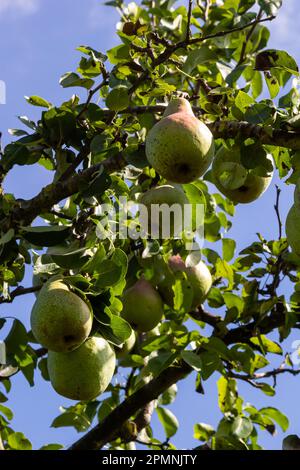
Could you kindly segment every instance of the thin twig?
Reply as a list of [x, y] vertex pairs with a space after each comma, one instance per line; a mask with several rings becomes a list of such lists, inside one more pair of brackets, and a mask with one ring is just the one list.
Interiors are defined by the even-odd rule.
[[[227, 30], [228, 31], [221, 31], [213, 34], [198, 38], [191, 39], [186, 45], [188, 45], [197, 44], [197, 43], [212, 39], [226, 36], [226, 35], [241, 31], [253, 26], [255, 24], [271, 21], [277, 17], [274, 16], [270, 16], [265, 18], [260, 20], [261, 21], [254, 20], [245, 25]], [[181, 46], [179, 47], [182, 47], [182, 43]]]
[[186, 36], [186, 40], [187, 44], [190, 40], [191, 34], [191, 26], [192, 12], [193, 0], [189, 0], [188, 11], [187, 19]]
[[263, 9], [261, 7], [258, 13], [257, 12], [256, 20], [255, 20], [253, 25], [250, 29], [246, 36], [245, 40], [242, 46], [240, 57], [239, 62], [238, 60], [237, 66], [241, 65], [244, 61], [245, 59], [245, 55], [247, 44], [255, 30], [256, 27], [260, 21], [262, 17], [263, 13]]
[[281, 190], [276, 184], [276, 201], [274, 207], [275, 212], [277, 217], [278, 225], [278, 230], [279, 234], [278, 239], [280, 240], [282, 237], [282, 223], [280, 213], [279, 205], [280, 199]]
[[[205, 41], [228, 35], [233, 33], [238, 32], [253, 26], [253, 24], [258, 24], [257, 19], [245, 25], [238, 27], [233, 28], [225, 31], [220, 31], [211, 35], [203, 36], [187, 40], [185, 39], [175, 44], [170, 44], [151, 64], [151, 71], [152, 70], [161, 64], [166, 62], [176, 50], [181, 48], [185, 48], [190, 45], [201, 43]], [[145, 70], [134, 82], [129, 90], [129, 95], [131, 96], [141, 83], [148, 79], [150, 75], [150, 70]], [[260, 20], [259, 23], [273, 20], [276, 16], [270, 16]]]
[[0, 297], [0, 304], [8, 303], [12, 303], [13, 301], [16, 297], [32, 293], [34, 293], [40, 290], [42, 286], [40, 285], [38, 286], [33, 286], [28, 288], [24, 288], [21, 286], [17, 287], [15, 290], [10, 293], [8, 298], [7, 298], [3, 296]]
[[64, 219], [71, 221], [73, 221], [74, 217], [70, 216], [67, 215], [61, 212], [54, 210], [50, 210], [48, 213], [58, 217]]

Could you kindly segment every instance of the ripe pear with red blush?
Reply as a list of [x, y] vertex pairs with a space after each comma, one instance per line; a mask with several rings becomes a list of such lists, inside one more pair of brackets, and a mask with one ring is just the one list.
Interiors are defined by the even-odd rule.
[[162, 119], [157, 123], [153, 127], [148, 134], [146, 140], [146, 155], [149, 162], [159, 175], [168, 180], [175, 183], [189, 183], [196, 180], [205, 173], [212, 161], [214, 154], [214, 142], [212, 134], [208, 127], [195, 116], [189, 102], [184, 98], [174, 98], [170, 102], [166, 109]]
[[165, 303], [171, 307], [173, 307], [174, 297], [174, 292], [172, 287], [176, 279], [176, 273], [181, 272], [185, 273], [188, 281], [193, 291], [192, 294], [192, 301], [191, 308], [195, 308], [204, 302], [212, 285], [212, 277], [209, 270], [203, 261], [201, 261], [195, 265], [187, 265], [181, 257], [180, 255], [173, 255], [168, 262], [168, 270], [163, 281], [159, 284], [158, 289]]

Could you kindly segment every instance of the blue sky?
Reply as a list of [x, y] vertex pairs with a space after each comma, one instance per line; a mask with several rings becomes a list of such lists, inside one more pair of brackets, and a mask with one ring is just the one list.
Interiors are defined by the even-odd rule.
[[[114, 31], [118, 16], [113, 9], [96, 0], [0, 0], [0, 80], [5, 81], [7, 89], [7, 105], [0, 105], [0, 130], [3, 134], [2, 140], [5, 145], [11, 139], [6, 129], [19, 127], [18, 115], [27, 115], [35, 120], [41, 111], [28, 105], [23, 96], [39, 95], [54, 103], [58, 103], [70, 97], [71, 91], [62, 89], [57, 82], [63, 73], [76, 69], [79, 53], [74, 50], [78, 45], [87, 44], [103, 52], [118, 43]], [[71, 403], [54, 392], [48, 383], [38, 379], [35, 388], [29, 387], [19, 373], [12, 381], [9, 404], [15, 412], [14, 427], [22, 431], [32, 440], [34, 448], [50, 442], [58, 442], [68, 445], [79, 436], [75, 431], [68, 429], [49, 429], [50, 422], [59, 414], [59, 406]], [[205, 395], [194, 394], [194, 375], [187, 380], [179, 383], [179, 392], [177, 402], [170, 407], [176, 414], [181, 425], [174, 442], [180, 449], [197, 445], [196, 441], [192, 442], [192, 426], [196, 421], [216, 424], [220, 416], [217, 409], [217, 395], [215, 379], [205, 383]], [[237, 239], [239, 247], [243, 247], [254, 240], [256, 232], [261, 232], [268, 240], [277, 237], [276, 217], [273, 208], [275, 197], [275, 188], [273, 184], [258, 202], [238, 207], [234, 227], [228, 236]], [[289, 376], [279, 378], [276, 397], [270, 398], [244, 384], [239, 385], [239, 389], [244, 398], [258, 407], [267, 406], [277, 406], [289, 416], [291, 423], [289, 433], [300, 433], [300, 410], [297, 405], [300, 392], [300, 380]], [[300, 20], [299, 0], [283, 0], [283, 6], [276, 20], [269, 25], [272, 33], [269, 47], [286, 50], [300, 63], [298, 32]], [[5, 183], [5, 191], [14, 192], [18, 197], [27, 198], [33, 196], [44, 185], [49, 182], [50, 175], [42, 168], [18, 167], [11, 172]], [[21, 319], [28, 327], [30, 311], [34, 300], [33, 295], [16, 299], [13, 305], [0, 307], [0, 316], [14, 316]], [[281, 212], [283, 219], [292, 203], [292, 191], [279, 182], [284, 189], [281, 199]], [[275, 439], [263, 434], [261, 441], [266, 448], [280, 448], [283, 435], [279, 432]], [[154, 416], [153, 424], [162, 437], [161, 428]], [[292, 340], [299, 337], [288, 338], [287, 349], [291, 349]], [[30, 273], [23, 284], [30, 285]]]

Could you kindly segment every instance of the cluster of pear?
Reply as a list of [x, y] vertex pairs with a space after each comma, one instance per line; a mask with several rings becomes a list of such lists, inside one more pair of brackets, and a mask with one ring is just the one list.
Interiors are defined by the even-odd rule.
[[169, 258], [164, 275], [155, 287], [147, 280], [141, 278], [132, 286], [125, 291], [122, 298], [123, 308], [121, 315], [129, 322], [133, 329], [139, 332], [148, 332], [156, 327], [160, 322], [164, 314], [164, 303], [173, 308], [174, 306], [174, 293], [173, 288], [179, 272], [183, 275], [189, 289], [191, 289], [192, 296], [191, 309], [195, 308], [205, 301], [212, 284], [212, 277], [208, 268], [202, 261], [195, 265], [190, 265], [183, 260], [179, 255], [174, 255]]
[[33, 334], [38, 342], [48, 350], [48, 358], [47, 362], [49, 377], [53, 388], [60, 394], [68, 398], [76, 400], [92, 400], [105, 391], [111, 380], [114, 373], [116, 362], [115, 352], [108, 342], [103, 338], [96, 336], [89, 336], [92, 330], [93, 316], [89, 305], [75, 293], [71, 291], [69, 286], [64, 282], [63, 278], [51, 277], [43, 286], [32, 309], [31, 318], [31, 326]]
[[[272, 179], [273, 171], [265, 171], [260, 167], [248, 169], [244, 166], [241, 159], [240, 148], [236, 146], [228, 150], [222, 146], [215, 156], [214, 140], [211, 132], [208, 127], [195, 116], [189, 102], [183, 98], [174, 98], [169, 103], [161, 120], [153, 126], [146, 138], [146, 155], [149, 162], [160, 176], [173, 183], [191, 183], [206, 173], [212, 163], [212, 179], [218, 190], [235, 203], [249, 203], [259, 198], [268, 187]], [[177, 202], [181, 203], [183, 198], [179, 193]], [[148, 202], [151, 198], [149, 194], [144, 196]], [[153, 200], [157, 197], [154, 193]]]
[[193, 267], [186, 264], [180, 256], [176, 255], [170, 257], [166, 266], [166, 272], [156, 287], [142, 277], [130, 287], [124, 291], [122, 298], [123, 307], [121, 315], [133, 328], [131, 335], [124, 343], [121, 348], [114, 349], [104, 338], [91, 334], [93, 322], [93, 314], [90, 305], [72, 290], [62, 276], [52, 276], [42, 287], [33, 306], [31, 314], [31, 327], [33, 335], [42, 346], [48, 349], [47, 367], [51, 383], [56, 392], [70, 399], [84, 401], [92, 400], [105, 391], [113, 376], [116, 364], [116, 356], [120, 359], [127, 355], [135, 345], [137, 332], [151, 332], [161, 321], [164, 314], [164, 303], [172, 307], [174, 295], [172, 287], [175, 282], [178, 272], [183, 273], [187, 283], [192, 292], [192, 303], [191, 308], [195, 308], [205, 300], [212, 284], [211, 273], [202, 261]]

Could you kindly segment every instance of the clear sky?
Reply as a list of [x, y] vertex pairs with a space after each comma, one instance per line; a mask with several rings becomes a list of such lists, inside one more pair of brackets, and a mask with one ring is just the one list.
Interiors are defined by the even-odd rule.
[[[107, 7], [97, 0], [0, 0], [0, 80], [5, 81], [7, 89], [7, 105], [0, 105], [0, 130], [3, 134], [2, 143], [7, 144], [11, 138], [6, 130], [19, 126], [17, 115], [27, 115], [34, 119], [39, 116], [40, 110], [28, 105], [23, 96], [39, 95], [56, 104], [70, 97], [72, 90], [63, 90], [58, 83], [60, 76], [67, 71], [75, 70], [80, 54], [74, 50], [79, 45], [89, 45], [103, 52], [117, 44], [117, 38], [114, 33], [118, 15], [111, 7]], [[14, 426], [16, 430], [23, 431], [32, 441], [35, 449], [46, 443], [57, 442], [68, 445], [79, 436], [76, 432], [67, 428], [57, 429], [49, 428], [52, 421], [59, 413], [59, 405], [70, 405], [70, 401], [56, 394], [47, 382], [40, 380], [37, 372], [35, 388], [30, 388], [20, 373], [14, 377], [8, 405], [12, 407], [15, 413]], [[178, 417], [181, 426], [173, 442], [181, 449], [197, 445], [196, 441], [192, 442], [192, 425], [197, 422], [217, 423], [220, 416], [217, 407], [217, 392], [214, 377], [205, 384], [205, 396], [194, 393], [194, 377], [193, 373], [190, 379], [179, 383], [179, 393], [176, 403], [170, 407]], [[254, 241], [256, 232], [261, 232], [268, 240], [277, 237], [277, 226], [273, 208], [275, 197], [275, 187], [273, 184], [258, 202], [238, 207], [234, 227], [228, 236], [236, 239], [240, 248]], [[300, 393], [300, 379], [283, 375], [278, 381], [277, 394], [274, 398], [268, 397], [244, 384], [238, 386], [242, 396], [257, 407], [275, 406], [287, 414], [291, 423], [289, 433], [300, 433], [300, 409], [297, 404]], [[299, 0], [283, 0], [283, 6], [276, 21], [269, 25], [272, 33], [269, 47], [287, 50], [300, 63], [298, 32], [300, 21]], [[42, 167], [16, 167], [6, 180], [5, 189], [18, 197], [27, 198], [38, 192], [49, 180], [50, 176]], [[35, 296], [17, 298], [12, 306], [0, 306], [0, 316], [13, 316], [19, 318], [28, 326], [31, 307]], [[275, 179], [284, 190], [281, 199], [281, 212], [283, 219], [292, 203], [292, 191]], [[275, 440], [263, 432], [261, 441], [266, 448], [280, 448], [283, 435], [279, 432]], [[295, 335], [286, 341], [286, 349], [291, 350], [292, 340], [300, 338]], [[154, 416], [153, 423], [162, 437], [161, 428]], [[23, 285], [30, 286], [31, 278], [29, 272]], [[0, 339], [4, 338], [6, 330], [0, 330]], [[279, 364], [275, 355], [274, 366]]]

